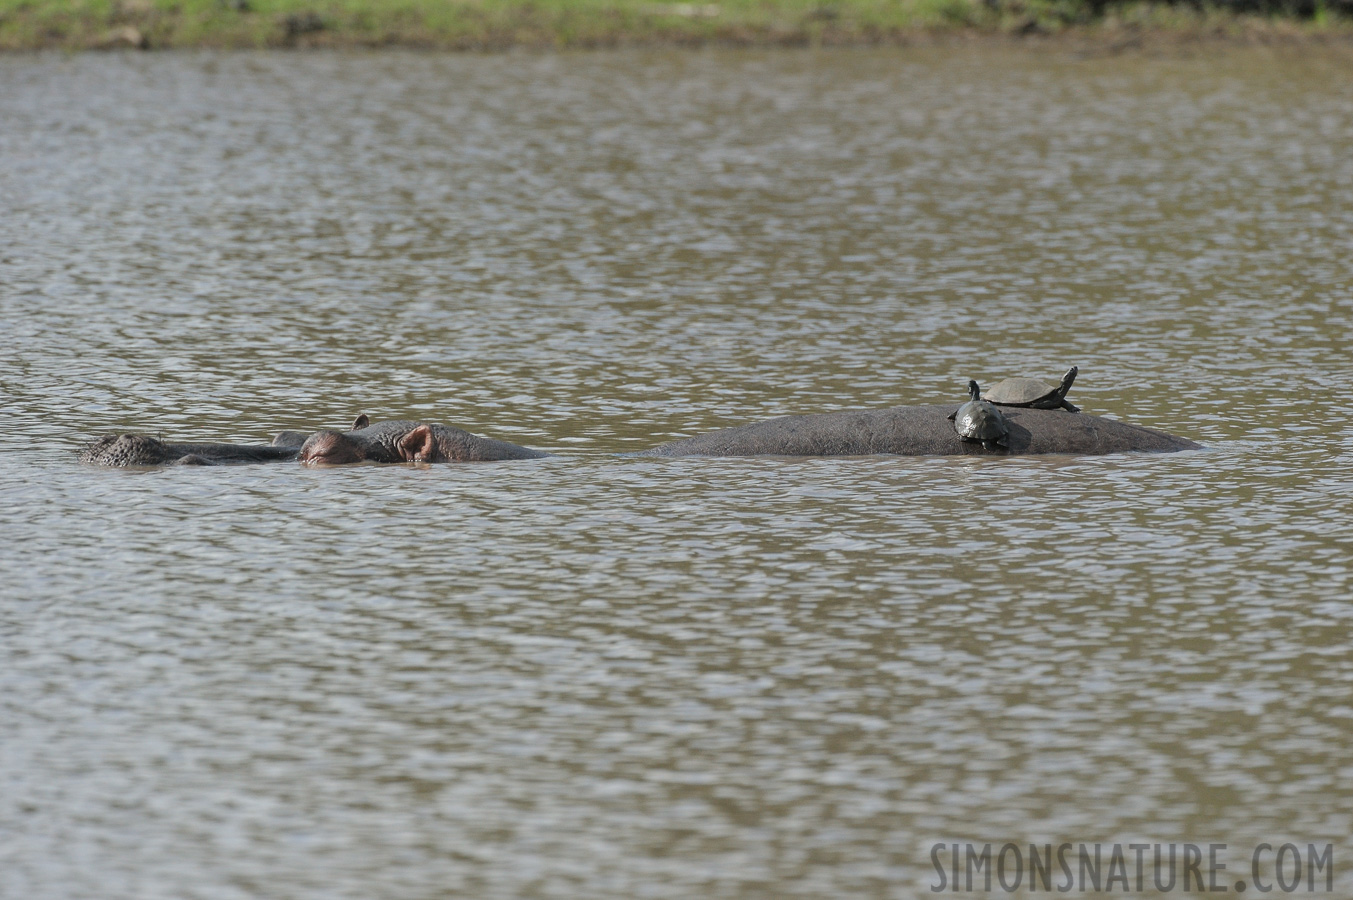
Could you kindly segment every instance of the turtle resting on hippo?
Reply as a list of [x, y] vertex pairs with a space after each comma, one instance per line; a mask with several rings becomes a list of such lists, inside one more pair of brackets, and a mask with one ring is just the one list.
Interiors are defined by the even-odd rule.
[[1079, 408], [1067, 401], [1066, 396], [1078, 373], [1078, 367], [1072, 366], [1065, 374], [1059, 384], [1055, 386], [1036, 378], [1026, 377], [1007, 378], [983, 394], [981, 399], [1002, 406], [1028, 407], [1043, 409], [1064, 409], [1071, 412], [1078, 412]]
[[992, 402], [983, 399], [979, 385], [976, 381], [969, 381], [969, 402], [963, 404], [947, 417], [954, 425], [955, 430], [962, 440], [982, 444], [985, 449], [992, 450], [1005, 447], [1009, 431], [1005, 418]]

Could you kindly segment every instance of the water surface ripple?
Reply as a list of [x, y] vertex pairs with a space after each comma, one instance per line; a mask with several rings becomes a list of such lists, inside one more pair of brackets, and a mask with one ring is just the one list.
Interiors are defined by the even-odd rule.
[[[446, 56], [407, 54], [168, 54], [0, 58], [0, 513], [0, 898], [610, 898], [913, 897], [929, 889], [929, 845], [941, 841], [1225, 841], [1240, 872], [1255, 842], [1333, 841], [1340, 865], [1353, 848], [1352, 427], [1345, 398], [1353, 381], [1353, 60], [1345, 51], [1230, 49], [1184, 58], [1093, 58], [984, 49]], [[966, 379], [1058, 374], [1075, 362], [1080, 406], [1203, 441], [1202, 453], [1074, 459], [658, 460], [616, 454], [773, 415], [961, 399]], [[265, 440], [277, 429], [341, 425], [359, 413], [439, 420], [558, 453], [543, 462], [475, 466], [101, 470], [77, 465], [73, 451], [92, 436], [128, 429], [182, 439]]]

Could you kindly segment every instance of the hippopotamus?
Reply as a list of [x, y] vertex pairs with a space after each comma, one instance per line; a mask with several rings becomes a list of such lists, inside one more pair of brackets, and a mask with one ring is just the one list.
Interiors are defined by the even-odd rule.
[[547, 453], [499, 440], [481, 437], [453, 427], [409, 420], [392, 420], [371, 425], [364, 415], [358, 417], [353, 430], [346, 432], [320, 431], [310, 435], [299, 449], [299, 458], [304, 463], [334, 465], [366, 461], [384, 463], [417, 462], [463, 462], [531, 459], [547, 457]]
[[115, 467], [174, 465], [211, 465], [292, 460], [297, 457], [299, 447], [188, 442], [165, 442], [153, 437], [137, 434], [121, 434], [103, 437], [81, 450], [78, 456], [79, 461], [96, 465]]
[[1125, 452], [1169, 452], [1202, 448], [1197, 443], [1168, 433], [1092, 415], [1055, 410], [1003, 407], [1002, 412], [1009, 430], [1003, 446], [990, 449], [960, 439], [950, 418], [958, 407], [952, 404], [849, 411], [781, 417], [669, 442], [631, 455], [666, 457], [693, 456], [852, 456], [886, 454], [914, 456], [945, 455], [1069, 454], [1096, 455]]

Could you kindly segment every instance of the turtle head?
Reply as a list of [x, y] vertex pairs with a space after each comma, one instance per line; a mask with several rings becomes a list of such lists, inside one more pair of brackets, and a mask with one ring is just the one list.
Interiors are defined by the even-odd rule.
[[1077, 377], [1078, 369], [1075, 365], [1068, 369], [1063, 378], [1059, 390], [1064, 397], [1069, 390]]
[[975, 380], [970, 380], [968, 384], [968, 389], [971, 401], [976, 401], [980, 399], [980, 388], [978, 384]]

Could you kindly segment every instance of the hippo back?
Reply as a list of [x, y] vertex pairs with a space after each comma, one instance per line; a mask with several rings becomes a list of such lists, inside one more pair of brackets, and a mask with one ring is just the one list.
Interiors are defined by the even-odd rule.
[[1125, 452], [1166, 452], [1200, 448], [1188, 439], [1142, 427], [1086, 414], [1071, 415], [1061, 410], [1008, 408], [1003, 412], [1009, 431], [1003, 448], [994, 451], [961, 440], [948, 417], [957, 410], [954, 405], [902, 407], [783, 417], [717, 431], [665, 444], [634, 455], [655, 456], [857, 456], [883, 454], [918, 456], [968, 454], [1072, 454], [1095, 455]]

